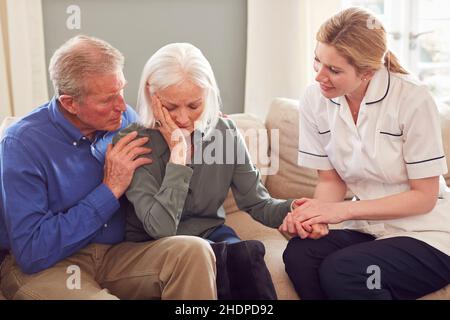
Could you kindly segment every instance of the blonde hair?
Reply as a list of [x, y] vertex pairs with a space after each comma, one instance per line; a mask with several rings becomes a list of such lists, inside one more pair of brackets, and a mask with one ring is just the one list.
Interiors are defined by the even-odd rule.
[[207, 138], [218, 122], [221, 103], [220, 94], [213, 71], [210, 64], [200, 50], [191, 44], [187, 43], [172, 43], [161, 48], [149, 58], [142, 72], [138, 94], [137, 109], [141, 121], [144, 126], [153, 128], [155, 125], [155, 118], [152, 110], [151, 97], [155, 93], [172, 85], [181, 84], [184, 80], [189, 80], [204, 90], [205, 108], [198, 122], [196, 122], [196, 128], [204, 133]]
[[88, 88], [84, 87], [84, 80], [87, 75], [112, 73], [122, 70], [124, 65], [124, 58], [121, 52], [105, 41], [100, 39], [83, 35], [79, 35], [70, 39], [54, 52], [49, 64], [49, 73], [54, 89], [56, 98], [63, 94], [71, 95], [77, 98], [81, 98], [86, 93]]
[[322, 24], [316, 36], [316, 40], [325, 44], [333, 46], [357, 71], [360, 74], [369, 71], [376, 71], [380, 69], [384, 66], [393, 73], [408, 74], [407, 70], [403, 68], [398, 59], [387, 47], [387, 38], [386, 31], [381, 22], [370, 12], [360, 8], [352, 7], [336, 14]]

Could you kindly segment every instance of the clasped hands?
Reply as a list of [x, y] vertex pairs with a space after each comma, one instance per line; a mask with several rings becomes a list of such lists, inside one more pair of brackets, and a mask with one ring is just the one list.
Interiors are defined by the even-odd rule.
[[292, 236], [297, 236], [303, 239], [309, 238], [317, 240], [327, 235], [329, 231], [328, 228], [328, 224], [333, 224], [342, 222], [344, 219], [340, 216], [335, 203], [329, 203], [314, 199], [303, 198], [301, 199], [294, 200], [292, 207], [294, 210], [288, 213], [279, 229], [280, 231], [285, 232]]

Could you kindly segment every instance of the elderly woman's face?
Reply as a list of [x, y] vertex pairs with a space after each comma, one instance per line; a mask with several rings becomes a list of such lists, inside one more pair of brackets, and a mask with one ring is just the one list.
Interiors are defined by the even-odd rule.
[[179, 128], [187, 130], [191, 133], [194, 131], [194, 124], [199, 119], [203, 112], [205, 106], [204, 97], [204, 90], [187, 79], [186, 81], [178, 85], [173, 85], [161, 90], [156, 93], [160, 100], [163, 108], [167, 109], [173, 120]]

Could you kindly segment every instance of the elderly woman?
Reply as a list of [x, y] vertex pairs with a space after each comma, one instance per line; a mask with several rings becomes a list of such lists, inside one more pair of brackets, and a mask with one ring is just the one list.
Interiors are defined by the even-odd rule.
[[[153, 150], [152, 155], [153, 163], [137, 170], [126, 196], [134, 206], [134, 214], [129, 215], [128, 222], [127, 238], [134, 241], [140, 241], [178, 235], [194, 235], [216, 242], [225, 241], [231, 243], [240, 241], [235, 232], [230, 228], [224, 225], [225, 213], [222, 205], [231, 186], [237, 204], [240, 209], [249, 213], [253, 218], [270, 227], [279, 227], [290, 210], [291, 200], [279, 200], [271, 198], [260, 179], [260, 174], [251, 161], [243, 140], [232, 120], [220, 117], [220, 100], [219, 91], [211, 66], [199, 49], [190, 44], [182, 43], [174, 43], [161, 48], [147, 62], [142, 75], [138, 98], [138, 111], [143, 125], [134, 125], [122, 132], [121, 136], [133, 130], [138, 131], [140, 136], [150, 136], [149, 147]], [[216, 150], [215, 156], [211, 160], [206, 150]]]
[[[231, 244], [240, 244], [240, 239], [230, 227], [224, 225], [225, 212], [222, 206], [231, 186], [237, 204], [240, 209], [249, 213], [253, 218], [270, 227], [279, 227], [290, 210], [291, 200], [279, 200], [271, 198], [260, 179], [260, 173], [251, 162], [244, 141], [232, 120], [220, 117], [220, 100], [219, 91], [211, 66], [199, 49], [188, 43], [174, 43], [159, 49], [148, 61], [143, 71], [138, 98], [138, 111], [143, 125], [135, 124], [120, 133], [119, 137], [133, 131], [138, 131], [140, 137], [150, 137], [147, 147], [151, 148], [153, 163], [138, 169], [126, 194], [133, 207], [128, 215], [126, 236], [129, 241], [144, 241], [179, 235], [191, 235], [198, 236], [213, 242], [225, 242]], [[317, 227], [316, 233], [322, 235], [329, 231], [323, 227]], [[260, 242], [259, 251], [264, 249]]]

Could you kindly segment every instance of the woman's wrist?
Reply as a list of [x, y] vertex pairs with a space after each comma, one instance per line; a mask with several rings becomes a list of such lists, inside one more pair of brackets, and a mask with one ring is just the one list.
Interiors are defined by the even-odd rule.
[[344, 202], [335, 203], [338, 214], [341, 218], [342, 221], [353, 220], [356, 218], [353, 203], [350, 201], [342, 201]]

